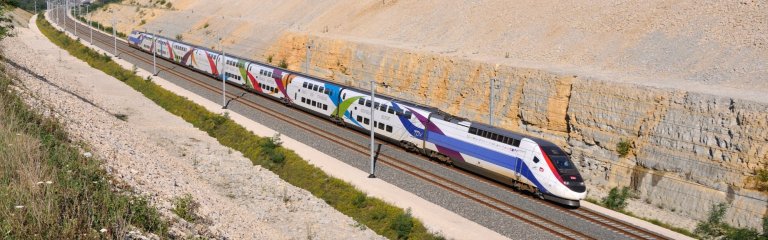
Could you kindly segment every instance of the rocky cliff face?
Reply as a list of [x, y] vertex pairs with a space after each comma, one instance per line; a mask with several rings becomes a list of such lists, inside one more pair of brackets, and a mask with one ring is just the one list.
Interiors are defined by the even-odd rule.
[[[489, 122], [490, 91], [494, 88], [495, 106], [493, 111], [496, 126], [548, 139], [569, 150], [590, 186], [590, 196], [597, 199], [614, 186], [627, 186], [634, 190], [639, 200], [696, 219], [705, 219], [712, 204], [723, 202], [729, 203], [728, 219], [733, 225], [759, 228], [768, 206], [766, 194], [750, 189], [754, 171], [765, 168], [768, 163], [768, 103], [751, 101], [708, 94], [600, 80], [547, 70], [492, 64], [471, 59], [416, 52], [378, 44], [333, 37], [312, 36], [304, 34], [286, 34], [265, 52], [264, 58], [271, 56], [274, 61], [285, 60], [294, 70], [305, 71], [307, 40], [312, 41], [311, 65], [309, 73], [346, 84], [368, 88], [370, 79], [390, 84], [389, 88], [377, 87], [378, 92], [438, 107], [447, 112], [476, 121]], [[616, 149], [619, 142], [629, 143], [631, 151], [624, 157], [620, 157]]]

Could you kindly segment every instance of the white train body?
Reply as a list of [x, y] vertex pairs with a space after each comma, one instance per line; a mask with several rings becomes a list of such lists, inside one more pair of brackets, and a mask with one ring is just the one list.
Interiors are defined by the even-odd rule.
[[[378, 96], [373, 103], [367, 91], [349, 87], [235, 56], [223, 56], [218, 52], [161, 37], [155, 37], [146, 33], [134, 31], [129, 37], [129, 43], [134, 47], [150, 53], [154, 51], [159, 57], [240, 86], [317, 115], [327, 117], [336, 122], [363, 131], [368, 131], [372, 124], [377, 136], [400, 145], [408, 150], [416, 151], [515, 187], [531, 190], [545, 198], [570, 206], [578, 206], [580, 201], [586, 197], [586, 188], [578, 171], [565, 153], [557, 146], [547, 141], [519, 134], [451, 116], [438, 109], [392, 98], [387, 96]], [[371, 117], [371, 107], [375, 114]]]

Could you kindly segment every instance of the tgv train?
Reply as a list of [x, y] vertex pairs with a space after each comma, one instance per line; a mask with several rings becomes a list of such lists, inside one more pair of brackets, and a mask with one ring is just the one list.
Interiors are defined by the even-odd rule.
[[[529, 191], [543, 198], [576, 208], [586, 195], [586, 189], [583, 179], [569, 157], [557, 146], [550, 142], [452, 116], [435, 108], [385, 96], [378, 97], [372, 101], [367, 91], [342, 85], [259, 62], [235, 56], [223, 56], [213, 50], [134, 30], [128, 38], [129, 44], [133, 47], [150, 53], [154, 51], [157, 56], [230, 83], [280, 101], [313, 114], [325, 117], [337, 123], [366, 132], [373, 126], [376, 134], [383, 139], [398, 144], [409, 151], [418, 152], [432, 158], [476, 173], [516, 188]], [[370, 115], [371, 107], [376, 111], [375, 118]]]

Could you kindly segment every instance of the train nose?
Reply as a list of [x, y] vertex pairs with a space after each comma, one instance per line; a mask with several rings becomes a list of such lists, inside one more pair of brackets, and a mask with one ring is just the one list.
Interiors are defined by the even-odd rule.
[[582, 193], [586, 191], [586, 187], [584, 182], [582, 178], [578, 175], [567, 175], [569, 176], [564, 176], [563, 181], [564, 185], [573, 191], [578, 193]]

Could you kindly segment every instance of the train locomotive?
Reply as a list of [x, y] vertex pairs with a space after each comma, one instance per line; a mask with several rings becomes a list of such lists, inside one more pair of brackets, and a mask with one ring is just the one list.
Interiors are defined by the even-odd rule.
[[[409, 151], [418, 152], [435, 159], [495, 180], [518, 189], [529, 191], [542, 198], [568, 206], [577, 207], [586, 196], [586, 187], [578, 170], [567, 154], [551, 142], [453, 116], [436, 108], [386, 96], [377, 96], [373, 101], [366, 91], [298, 73], [259, 62], [235, 56], [225, 56], [210, 49], [139, 31], [132, 31], [128, 38], [130, 46], [149, 53], [153, 52], [159, 57], [227, 82], [253, 92], [281, 101], [291, 106], [367, 133], [373, 125], [376, 136], [399, 145]], [[370, 112], [372, 108], [376, 111], [375, 119], [371, 118]]]

